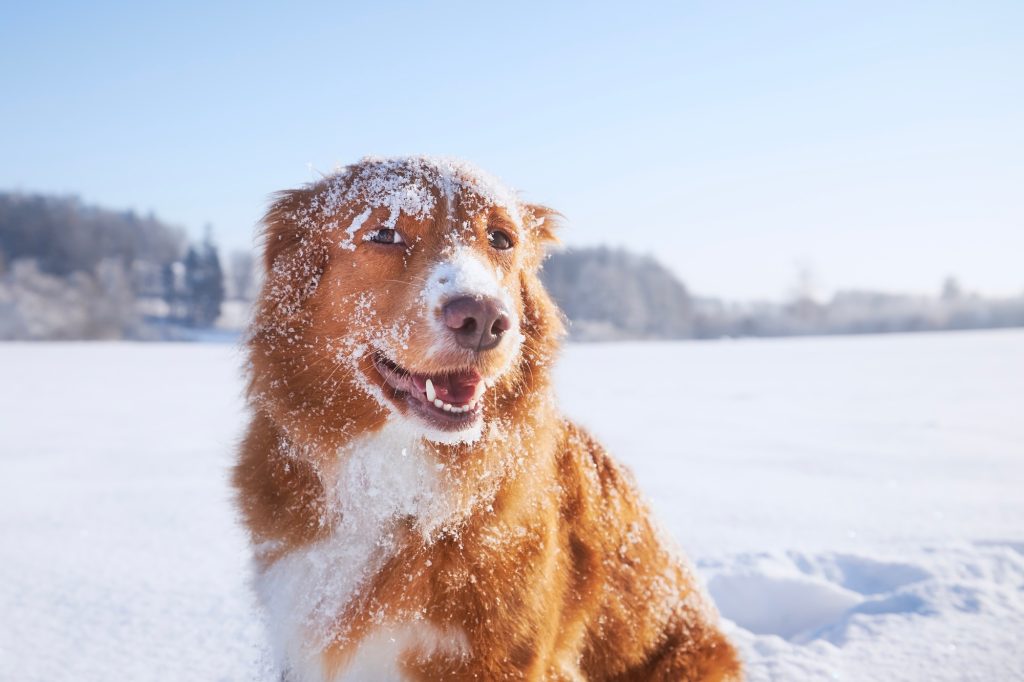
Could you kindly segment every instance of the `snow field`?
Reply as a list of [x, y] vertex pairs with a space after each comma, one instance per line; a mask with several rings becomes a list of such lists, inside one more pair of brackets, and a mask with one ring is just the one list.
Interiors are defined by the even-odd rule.
[[[631, 467], [660, 519], [697, 566], [746, 659], [751, 680], [1024, 680], [1024, 331], [724, 342], [581, 345], [568, 347], [556, 375], [564, 410], [597, 434], [615, 456]], [[262, 628], [248, 585], [247, 546], [234, 518], [226, 475], [243, 422], [239, 351], [228, 345], [0, 344], [0, 655], [0, 680], [268, 680]]]

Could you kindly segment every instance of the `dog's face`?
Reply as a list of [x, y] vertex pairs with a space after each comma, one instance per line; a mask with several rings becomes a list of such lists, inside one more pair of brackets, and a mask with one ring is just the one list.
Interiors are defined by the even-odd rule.
[[490, 388], [515, 385], [549, 350], [560, 329], [557, 314], [536, 278], [545, 243], [552, 240], [552, 211], [525, 204], [491, 177], [461, 163], [416, 158], [364, 161], [307, 189], [284, 194], [267, 215], [267, 276], [254, 333], [254, 393], [302, 425], [307, 437], [317, 417], [319, 430], [374, 428], [387, 419], [403, 419], [438, 441], [471, 440], [478, 436], [488, 411], [501, 410], [500, 400], [487, 398]]

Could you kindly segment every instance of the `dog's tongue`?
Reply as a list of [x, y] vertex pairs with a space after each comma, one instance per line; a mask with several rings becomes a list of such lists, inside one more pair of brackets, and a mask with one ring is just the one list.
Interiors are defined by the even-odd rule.
[[413, 380], [418, 390], [425, 391], [427, 378], [431, 380], [437, 397], [444, 402], [455, 404], [461, 404], [469, 402], [475, 395], [482, 380], [481, 374], [474, 370], [467, 370], [459, 372], [437, 375], [413, 375]]

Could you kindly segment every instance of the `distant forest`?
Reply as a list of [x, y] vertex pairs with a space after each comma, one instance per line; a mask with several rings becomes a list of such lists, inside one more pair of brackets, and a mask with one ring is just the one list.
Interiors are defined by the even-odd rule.
[[827, 300], [819, 300], [798, 285], [789, 300], [778, 302], [733, 302], [692, 294], [671, 272], [652, 257], [637, 255], [623, 250], [598, 247], [554, 252], [546, 262], [541, 274], [546, 285], [570, 321], [570, 333], [576, 340], [721, 338], [882, 333], [1024, 326], [1024, 295], [1003, 299], [982, 297], [965, 291], [953, 277], [938, 285], [935, 296], [917, 296], [858, 290], [840, 291]]
[[[244, 325], [261, 276], [251, 251], [221, 254], [208, 228], [204, 239], [190, 244], [184, 232], [153, 217], [87, 206], [75, 198], [0, 192], [0, 339], [180, 339], [201, 337], [205, 330], [237, 331]], [[651, 257], [622, 250], [598, 247], [555, 251], [544, 264], [541, 277], [568, 319], [572, 339], [588, 341], [627, 339], [672, 339], [867, 333], [1024, 326], [1024, 296], [996, 300], [967, 293], [954, 279], [948, 279], [932, 297], [845, 290], [824, 301], [799, 288], [786, 302], [735, 303], [693, 294], [671, 271]]]
[[[232, 273], [226, 273], [218, 251], [209, 235], [201, 243], [189, 243], [183, 232], [156, 219], [84, 205], [75, 198], [0, 192], [0, 339], [47, 340], [80, 339], [167, 339], [186, 336], [189, 330], [212, 328], [223, 316], [223, 304], [228, 293], [244, 299], [254, 296], [252, 256], [231, 259]], [[234, 283], [233, 292], [225, 290]]]

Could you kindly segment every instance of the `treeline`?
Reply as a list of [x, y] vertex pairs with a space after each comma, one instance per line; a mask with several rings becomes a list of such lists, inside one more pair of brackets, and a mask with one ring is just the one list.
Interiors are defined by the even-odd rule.
[[626, 251], [599, 247], [554, 252], [546, 261], [541, 272], [542, 281], [570, 322], [570, 334], [578, 340], [607, 340], [621, 338], [688, 338], [693, 335], [694, 303], [685, 286], [667, 269], [651, 257], [637, 255]]
[[[239, 251], [222, 258], [208, 229], [204, 240], [190, 244], [183, 231], [151, 217], [90, 207], [73, 198], [0, 192], [0, 339], [158, 339], [191, 338], [213, 327], [237, 331], [244, 326], [261, 277], [252, 253]], [[569, 320], [570, 336], [577, 340], [670, 339], [870, 333], [1024, 326], [1024, 295], [1002, 299], [984, 298], [967, 292], [950, 278], [934, 296], [910, 296], [867, 291], [843, 291], [824, 301], [814, 296], [811, 287], [798, 286], [787, 302], [738, 303], [693, 295], [673, 273], [651, 257], [600, 247], [563, 250], [551, 254], [540, 276]]]
[[569, 320], [570, 336], [577, 340], [718, 338], [880, 333], [1024, 326], [1024, 295], [1004, 299], [986, 298], [966, 292], [954, 279], [948, 279], [934, 297], [914, 296], [867, 291], [840, 291], [826, 301], [798, 291], [785, 302], [738, 303], [694, 295], [669, 271], [650, 256], [639, 256], [623, 250], [600, 247], [556, 251], [545, 263], [541, 278]]
[[[118, 212], [85, 205], [75, 198], [0, 192], [0, 339], [122, 339], [173, 338], [181, 329], [210, 327], [222, 315], [226, 279], [218, 251], [209, 236], [199, 244], [189, 244], [183, 231], [149, 216], [140, 216], [133, 212]], [[238, 265], [249, 270], [244, 277], [228, 277], [227, 282], [253, 281], [252, 259]]]

